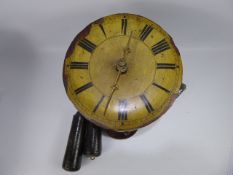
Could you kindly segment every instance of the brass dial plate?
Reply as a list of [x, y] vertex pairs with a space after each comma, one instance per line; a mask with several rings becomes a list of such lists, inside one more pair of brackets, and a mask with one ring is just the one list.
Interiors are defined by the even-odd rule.
[[[128, 131], [137, 129], [150, 123], [162, 115], [170, 106], [178, 93], [182, 80], [182, 65], [180, 55], [171, 38], [162, 28], [153, 22], [141, 16], [130, 14], [117, 14], [102, 18], [92, 23], [88, 26], [75, 38], [67, 52], [64, 64], [63, 78], [67, 94], [77, 109], [89, 120], [102, 127], [117, 131]], [[123, 57], [128, 70], [121, 74], [116, 81], [119, 72], [116, 67], [119, 62]], [[129, 51], [125, 56], [124, 52], [129, 44]]]

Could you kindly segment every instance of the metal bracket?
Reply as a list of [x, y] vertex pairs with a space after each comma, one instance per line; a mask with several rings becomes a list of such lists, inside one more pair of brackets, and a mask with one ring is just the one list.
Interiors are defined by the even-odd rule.
[[183, 83], [182, 83], [178, 93], [178, 96], [180, 96], [186, 88], [186, 85]]

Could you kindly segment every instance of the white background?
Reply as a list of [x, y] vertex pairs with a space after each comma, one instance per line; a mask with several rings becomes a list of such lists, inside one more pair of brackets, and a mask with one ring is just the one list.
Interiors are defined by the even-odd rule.
[[[159, 1], [139, 0], [82, 0], [37, 0], [0, 0], [0, 175], [54, 175], [77, 174], [83, 175], [104, 174], [163, 175], [232, 175], [233, 157], [233, 95], [232, 91], [233, 87], [232, 77], [233, 73], [233, 0], [163, 0]], [[116, 140], [103, 136], [103, 151], [102, 156], [93, 161], [84, 158], [80, 172], [71, 173], [64, 171], [61, 167], [72, 119], [75, 109], [66, 96], [62, 81], [62, 66], [65, 53], [75, 35], [91, 22], [103, 16], [121, 12], [140, 14], [160, 24], [172, 36], [182, 55], [184, 68], [184, 81], [187, 85], [187, 89], [166, 114], [162, 118], [151, 125], [142, 129], [132, 138], [125, 140]]]

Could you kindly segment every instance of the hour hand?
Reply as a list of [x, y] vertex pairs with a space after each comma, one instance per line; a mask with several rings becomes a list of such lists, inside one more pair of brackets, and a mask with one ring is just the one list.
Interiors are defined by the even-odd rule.
[[114, 93], [118, 88], [117, 84], [119, 80], [120, 76], [122, 72], [120, 71], [118, 71], [117, 77], [112, 87], [112, 90], [107, 102], [107, 103], [105, 107], [104, 114], [105, 115], [110, 102]]

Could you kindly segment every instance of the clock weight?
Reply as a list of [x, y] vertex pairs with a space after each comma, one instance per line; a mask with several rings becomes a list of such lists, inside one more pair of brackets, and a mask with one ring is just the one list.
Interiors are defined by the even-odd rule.
[[78, 112], [73, 116], [73, 119], [71, 127], [67, 145], [63, 162], [63, 169], [67, 170], [68, 171], [77, 171], [81, 168], [82, 156], [83, 154], [93, 159], [98, 156], [100, 156], [102, 147], [101, 132], [101, 128], [98, 127], [88, 121]]
[[68, 171], [76, 171], [80, 169], [81, 167], [82, 155], [83, 143], [83, 139], [85, 128], [85, 119], [77, 112], [73, 117], [73, 119], [71, 127], [67, 145], [63, 162], [63, 168]]
[[101, 139], [102, 137], [101, 128], [87, 121], [86, 126], [84, 139], [84, 143], [83, 154], [89, 157], [93, 160], [96, 157], [100, 156], [102, 149], [102, 144]]

